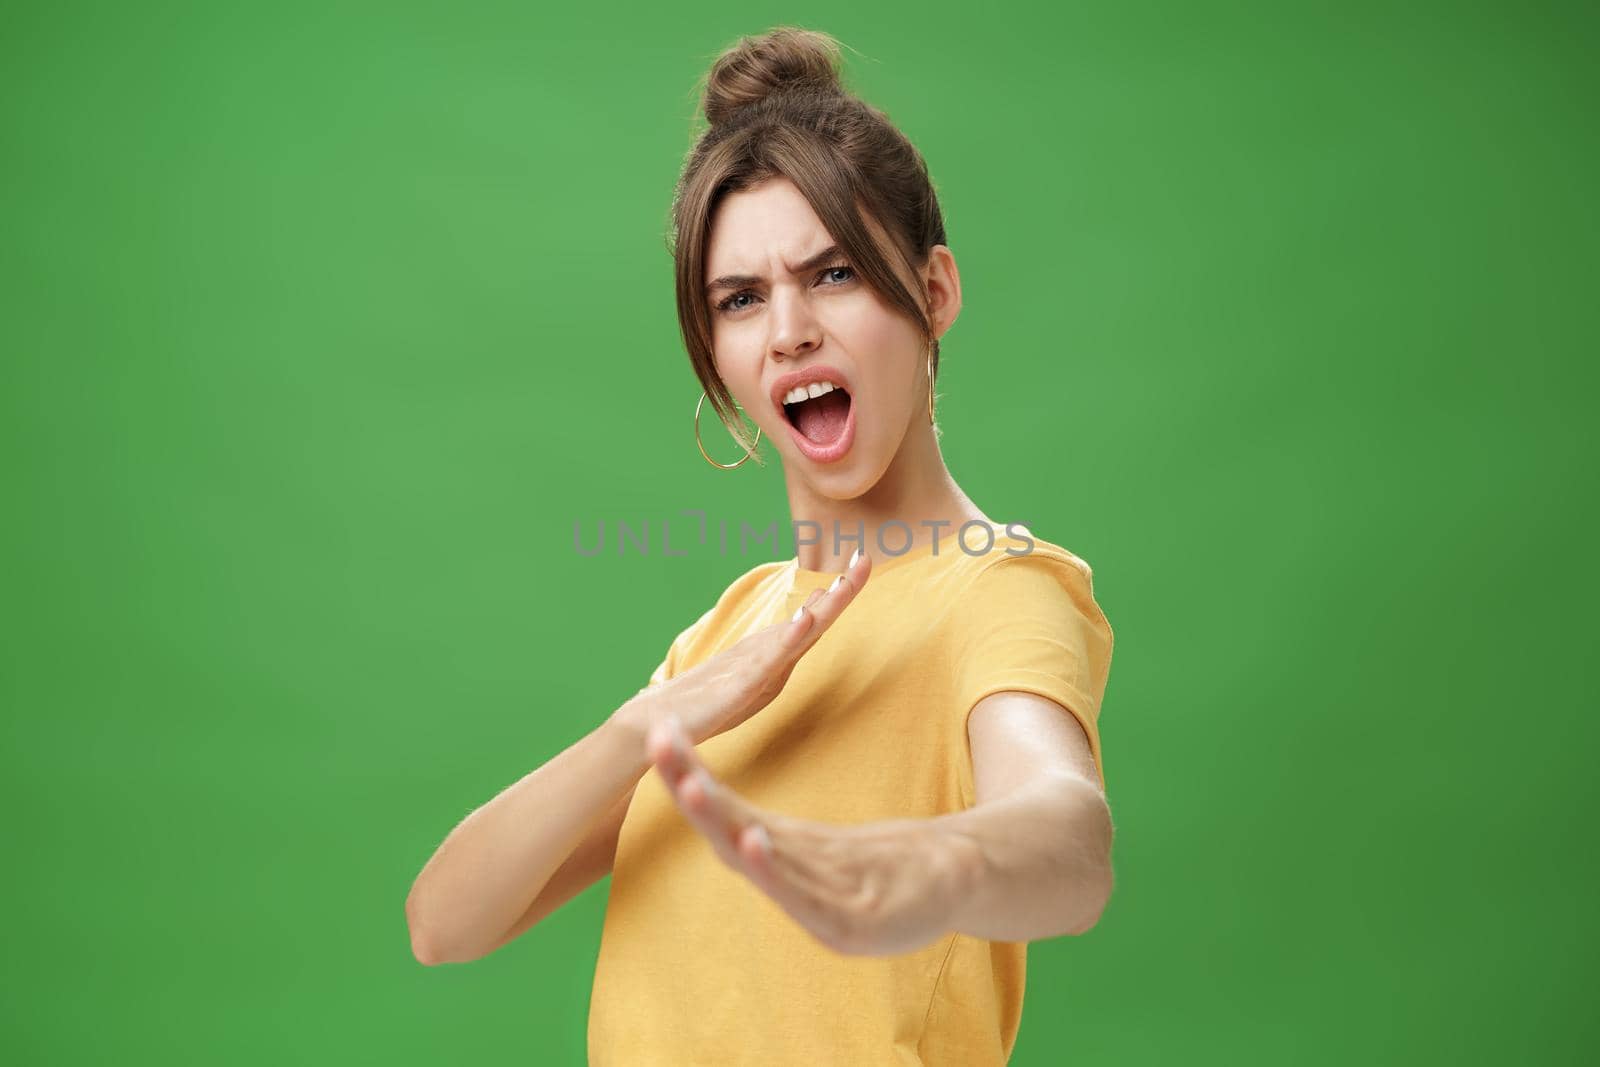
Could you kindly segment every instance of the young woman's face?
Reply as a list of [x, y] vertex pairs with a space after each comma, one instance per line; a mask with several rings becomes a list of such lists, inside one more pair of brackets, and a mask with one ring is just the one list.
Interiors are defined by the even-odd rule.
[[[926, 349], [915, 325], [871, 290], [841, 253], [823, 254], [835, 243], [805, 198], [789, 178], [777, 177], [754, 188], [729, 195], [718, 207], [709, 236], [706, 277], [711, 314], [714, 366], [737, 402], [782, 456], [786, 470], [803, 477], [817, 492], [834, 499], [852, 499], [873, 488], [918, 420], [928, 423]], [[795, 378], [832, 381], [835, 393], [784, 406]], [[918, 279], [897, 266], [903, 283], [915, 294], [921, 292]], [[870, 218], [867, 223], [883, 241], [883, 230]]]

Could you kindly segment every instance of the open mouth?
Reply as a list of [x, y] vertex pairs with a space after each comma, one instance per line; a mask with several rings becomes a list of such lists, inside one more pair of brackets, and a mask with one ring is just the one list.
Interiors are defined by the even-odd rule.
[[798, 432], [811, 443], [824, 448], [837, 444], [845, 433], [850, 414], [851, 400], [849, 393], [841, 387], [836, 386], [822, 395], [783, 405], [785, 416]]

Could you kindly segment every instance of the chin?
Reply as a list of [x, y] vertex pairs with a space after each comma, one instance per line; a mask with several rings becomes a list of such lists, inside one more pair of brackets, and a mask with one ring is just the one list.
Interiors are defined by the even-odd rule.
[[860, 478], [848, 479], [840, 475], [833, 475], [820, 478], [808, 478], [808, 482], [816, 493], [823, 498], [841, 503], [855, 500], [865, 495], [876, 482]]
[[795, 469], [817, 494], [827, 499], [841, 502], [854, 500], [866, 495], [880, 482], [889, 465], [887, 458], [861, 447], [859, 443], [849, 456], [835, 464], [819, 465], [800, 455], [785, 461], [797, 465]]

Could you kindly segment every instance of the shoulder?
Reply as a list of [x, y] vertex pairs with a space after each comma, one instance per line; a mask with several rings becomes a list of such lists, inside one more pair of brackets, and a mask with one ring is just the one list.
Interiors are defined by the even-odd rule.
[[1031, 536], [1019, 538], [996, 551], [968, 561], [970, 571], [952, 616], [950, 652], [958, 707], [964, 714], [985, 698], [998, 692], [1025, 692], [1044, 697], [1074, 712], [1084, 726], [1098, 759], [1098, 740], [1092, 730], [1106, 688], [1114, 641], [1113, 629], [1094, 596], [1091, 567], [1083, 558], [1058, 544]]
[[1009, 532], [997, 534], [991, 550], [970, 556], [968, 571], [972, 588], [985, 588], [1003, 584], [1018, 587], [1036, 586], [1045, 589], [1053, 585], [1092, 592], [1093, 570], [1087, 561], [1064, 547], [1033, 534], [1025, 528], [1013, 525], [1007, 528]]
[[1088, 624], [1102, 633], [1108, 645], [1112, 637], [1110, 624], [1095, 596], [1092, 567], [1086, 560], [1059, 544], [1041, 538], [1019, 527], [1020, 535], [998, 535], [992, 551], [967, 559], [966, 576], [957, 604], [969, 625], [984, 629], [1013, 620], [1040, 622]]

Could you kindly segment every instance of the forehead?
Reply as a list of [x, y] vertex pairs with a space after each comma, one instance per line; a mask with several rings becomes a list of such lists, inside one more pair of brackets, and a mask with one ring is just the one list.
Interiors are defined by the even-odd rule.
[[776, 177], [756, 187], [729, 194], [719, 205], [710, 230], [706, 259], [707, 275], [714, 276], [729, 273], [759, 273], [774, 256], [792, 264], [834, 241], [800, 190], [788, 178]]

